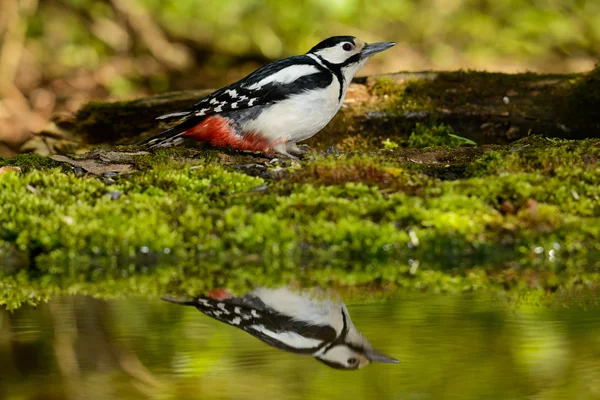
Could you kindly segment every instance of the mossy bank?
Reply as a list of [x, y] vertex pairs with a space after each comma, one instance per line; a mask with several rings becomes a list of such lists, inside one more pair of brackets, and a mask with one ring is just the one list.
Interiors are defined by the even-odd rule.
[[507, 146], [405, 149], [386, 139], [380, 149], [361, 154], [312, 154], [299, 166], [281, 165], [250, 155], [180, 148], [118, 158], [132, 167], [128, 172], [88, 174], [81, 168], [32, 154], [0, 161], [0, 237], [0, 303], [12, 308], [63, 293], [85, 293], [100, 296], [129, 294], [156, 295], [168, 292], [196, 293], [211, 287], [245, 288], [251, 285], [288, 283], [386, 289], [400, 287], [438, 291], [459, 291], [492, 288], [515, 290], [529, 288], [552, 291], [575, 287], [595, 287], [600, 278], [600, 140], [572, 141], [531, 137]]

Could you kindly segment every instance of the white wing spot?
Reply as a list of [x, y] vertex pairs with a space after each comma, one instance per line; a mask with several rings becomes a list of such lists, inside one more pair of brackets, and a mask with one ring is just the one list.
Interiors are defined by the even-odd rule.
[[212, 104], [217, 104], [218, 102], [216, 98], [212, 98], [209, 103]]
[[254, 103], [257, 99], [258, 98], [253, 98], [249, 100], [248, 105], [250, 107], [252, 107]]
[[241, 310], [239, 306], [238, 308], [237, 305], [234, 309], [234, 313], [237, 314], [241, 314]]
[[222, 105], [218, 105], [220, 106], [214, 108], [213, 111], [216, 113], [218, 113], [222, 111]]
[[232, 319], [231, 322], [232, 325], [239, 325], [241, 323], [241, 319], [238, 317], [236, 317]]
[[259, 313], [257, 313], [257, 311], [253, 309], [252, 311], [251, 309], [251, 315], [256, 318], [260, 318], [261, 317]]
[[213, 314], [218, 317], [222, 314], [224, 314], [220, 311], [214, 311]]
[[199, 299], [198, 302], [207, 307], [212, 307], [212, 305], [205, 299]]
[[225, 305], [224, 303], [219, 303], [218, 302], [217, 307], [220, 309], [227, 315], [231, 314], [230, 313], [230, 312], [226, 310]]
[[241, 95], [239, 99], [240, 101], [244, 101], [248, 99], [248, 97], [244, 95]]
[[238, 95], [236, 90], [235, 89], [233, 90], [226, 90], [225, 93], [230, 94], [228, 95], [232, 98], [237, 98]]
[[188, 115], [191, 112], [187, 111], [182, 111], [180, 112], [176, 112], [163, 115], [162, 115], [156, 118], [159, 120], [175, 117]]
[[235, 102], [231, 104], [231, 109], [235, 109], [238, 108], [238, 104], [239, 103]]

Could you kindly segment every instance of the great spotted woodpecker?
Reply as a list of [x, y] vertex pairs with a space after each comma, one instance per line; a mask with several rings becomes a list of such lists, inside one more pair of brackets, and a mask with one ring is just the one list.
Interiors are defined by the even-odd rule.
[[270, 289], [261, 287], [243, 296], [237, 297], [224, 290], [217, 290], [190, 300], [163, 296], [164, 301], [193, 306], [208, 316], [243, 330], [247, 332], [271, 346], [286, 351], [299, 354], [311, 355], [330, 367], [345, 370], [354, 370], [362, 368], [372, 362], [387, 363], [398, 363], [399, 361], [376, 351], [354, 325], [344, 304], [333, 297], [321, 297], [309, 292], [296, 292], [286, 288]]
[[159, 120], [178, 118], [182, 120], [178, 124], [141, 143], [151, 148], [175, 145], [187, 138], [210, 143], [212, 145], [269, 153], [275, 152], [296, 159], [292, 154], [301, 154], [305, 152], [296, 144], [313, 136], [331, 120], [340, 108], [351, 80], [371, 56], [392, 47], [396, 43], [386, 42], [367, 44], [352, 36], [337, 36], [326, 39], [315, 46], [306, 54], [283, 59], [264, 66], [241, 80], [224, 87], [201, 99], [191, 108], [160, 116]]

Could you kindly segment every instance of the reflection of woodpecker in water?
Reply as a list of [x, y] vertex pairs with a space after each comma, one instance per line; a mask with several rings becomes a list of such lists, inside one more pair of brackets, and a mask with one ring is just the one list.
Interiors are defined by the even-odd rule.
[[320, 361], [333, 368], [348, 370], [360, 369], [372, 362], [389, 363], [398, 363], [398, 360], [375, 351], [370, 344], [352, 323], [346, 306], [337, 299], [320, 297], [308, 292], [295, 292], [285, 288], [274, 289], [258, 288], [243, 296], [237, 297], [222, 289], [212, 290], [207, 295], [188, 300], [163, 297], [163, 299], [174, 303], [194, 306], [208, 316], [243, 330], [272, 346], [285, 351], [301, 354], [311, 355]]

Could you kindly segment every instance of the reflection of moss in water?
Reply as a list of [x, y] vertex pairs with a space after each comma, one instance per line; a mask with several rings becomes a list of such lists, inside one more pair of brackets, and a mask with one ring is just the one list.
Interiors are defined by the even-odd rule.
[[[56, 393], [77, 393], [76, 398], [95, 398], [92, 394], [101, 393], [110, 398], [218, 399], [237, 398], [243, 389], [245, 398], [315, 398], [342, 399], [352, 393], [352, 399], [371, 399], [375, 390], [378, 398], [414, 398], [416, 391], [425, 398], [460, 398], [465, 399], [494, 398], [520, 399], [540, 394], [542, 398], [572, 398], [574, 393], [583, 398], [595, 398], [600, 377], [600, 361], [591, 355], [600, 353], [600, 309], [587, 305], [585, 309], [570, 304], [550, 308], [533, 298], [531, 303], [513, 306], [511, 302], [485, 295], [442, 296], [416, 293], [404, 293], [383, 303], [352, 305], [343, 294], [354, 323], [377, 349], [400, 358], [401, 365], [373, 365], [359, 372], [340, 372], [319, 364], [312, 357], [290, 354], [271, 348], [248, 334], [203, 315], [193, 308], [169, 304], [155, 297], [122, 299], [105, 302], [82, 296], [57, 299], [34, 310], [28, 307], [9, 313], [0, 311], [4, 337], [16, 338], [0, 345], [0, 361], [2, 366], [3, 390], [13, 398], [29, 398]], [[65, 374], [58, 380], [60, 362], [81, 360], [75, 373]]]
[[[141, 172], [118, 176], [111, 182], [92, 177], [79, 177], [48, 165], [43, 157], [29, 156], [2, 162], [27, 166], [40, 160], [42, 169], [0, 175], [0, 260], [5, 260], [0, 283], [0, 302], [16, 307], [23, 302], [35, 302], [57, 293], [76, 292], [113, 296], [122, 293], [159, 294], [167, 290], [191, 293], [213, 286], [246, 287], [252, 284], [272, 284], [296, 281], [300, 284], [327, 284], [346, 286], [400, 287], [440, 290], [469, 290], [500, 285], [510, 288], [556, 288], [591, 284], [598, 277], [600, 222], [600, 170], [597, 162], [600, 152], [598, 139], [578, 142], [549, 140], [533, 137], [505, 147], [466, 149], [385, 150], [359, 156], [317, 158], [285, 173], [276, 182], [245, 175], [213, 162], [218, 156], [206, 151], [173, 149], [137, 158]], [[447, 179], [442, 171], [456, 163], [455, 176]], [[252, 190], [269, 183], [267, 190]], [[34, 263], [23, 267], [23, 259]]]

